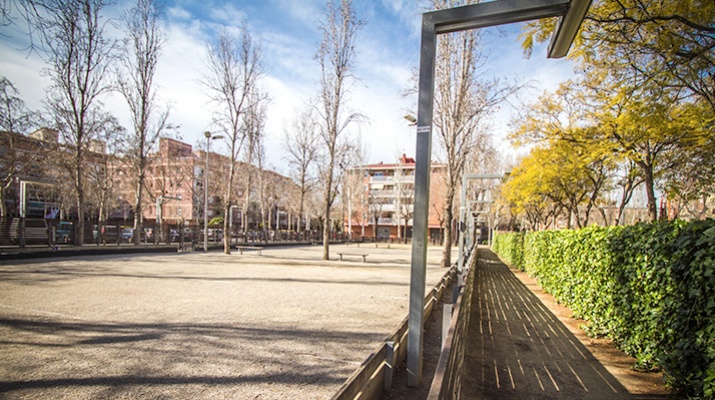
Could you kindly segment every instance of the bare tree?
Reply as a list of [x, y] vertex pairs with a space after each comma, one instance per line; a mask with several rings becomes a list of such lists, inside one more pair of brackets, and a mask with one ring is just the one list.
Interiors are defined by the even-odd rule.
[[320, 138], [317, 133], [317, 126], [313, 117], [312, 108], [305, 108], [296, 118], [293, 122], [291, 130], [284, 130], [283, 144], [284, 148], [287, 152], [287, 161], [290, 166], [295, 179], [298, 183], [299, 188], [298, 227], [297, 231], [301, 230], [301, 220], [305, 213], [305, 208], [306, 194], [312, 189], [315, 182], [315, 177], [312, 170], [317, 159], [318, 146]]
[[[446, 159], [447, 168], [444, 219], [444, 248], [442, 266], [449, 267], [451, 263], [451, 249], [454, 238], [452, 229], [455, 195], [460, 182], [469, 153], [478, 151], [486, 133], [484, 125], [489, 114], [503, 101], [517, 90], [517, 86], [505, 84], [497, 80], [489, 80], [478, 74], [479, 68], [486, 60], [479, 49], [481, 36], [479, 30], [469, 30], [440, 36], [438, 44], [435, 83], [435, 98], [434, 121], [439, 143]], [[463, 5], [463, 1], [453, 0], [433, 0], [433, 4], [436, 9], [448, 8]]]
[[254, 181], [254, 177], [256, 177], [257, 171], [249, 166], [248, 165], [243, 172], [242, 170], [243, 188], [244, 188], [242, 193], [243, 197], [243, 205], [241, 208], [242, 220], [244, 221], [243, 228], [244, 234], [247, 233], [249, 227], [247, 222], [251, 204], [255, 200], [255, 196], [253, 192]]
[[325, 20], [320, 23], [320, 29], [322, 33], [322, 42], [315, 57], [321, 66], [320, 87], [320, 104], [317, 108], [321, 121], [321, 136], [324, 142], [326, 154], [324, 181], [325, 186], [323, 198], [324, 202], [323, 220], [323, 260], [329, 259], [330, 222], [331, 208], [337, 194], [335, 183], [339, 181], [335, 178], [336, 158], [340, 145], [340, 139], [350, 124], [360, 118], [359, 114], [353, 113], [344, 118], [345, 97], [348, 92], [348, 80], [352, 77], [353, 59], [356, 53], [355, 44], [357, 31], [366, 23], [356, 15], [351, 0], [341, 0], [337, 6], [334, 0], [328, 0], [324, 13]]
[[383, 200], [378, 197], [377, 193], [371, 190], [369, 195], [368, 204], [368, 214], [370, 219], [373, 223], [373, 237], [376, 242], [378, 237], [379, 220], [382, 214], [383, 207], [384, 203]]
[[[398, 229], [398, 239], [400, 236], [400, 232], [402, 229], [402, 237], [405, 243], [407, 243], [407, 228], [409, 225], [409, 221], [413, 218], [414, 212], [414, 182], [408, 182], [398, 181], [397, 194], [398, 195], [397, 200], [398, 201], [396, 214], [398, 217], [397, 225]], [[401, 222], [404, 221], [404, 227], [401, 227]]]
[[[109, 214], [110, 209], [118, 203], [116, 195], [119, 190], [115, 185], [120, 181], [117, 176], [114, 160], [117, 147], [128, 138], [124, 129], [113, 116], [105, 113], [105, 122], [97, 133], [96, 146], [91, 149], [85, 169], [87, 176], [87, 201], [94, 206], [98, 219], [97, 231], [101, 232]], [[97, 240], [97, 245], [101, 241]]]
[[[172, 149], [168, 144], [157, 152], [150, 155], [147, 165], [146, 193], [151, 204], [156, 204], [157, 208], [156, 212], [159, 232], [154, 234], [154, 239], [160, 242], [165, 240], [163, 225], [163, 221], [173, 214], [165, 211], [164, 206], [174, 200], [169, 199], [178, 197], [183, 192], [182, 187], [194, 187], [194, 172], [193, 165], [194, 155], [189, 151]], [[208, 193], [215, 193], [210, 189]], [[157, 217], [161, 215], [161, 220]]]
[[[214, 123], [225, 136], [229, 154], [229, 174], [225, 184], [225, 196], [224, 203], [226, 210], [224, 215], [228, 215], [230, 208], [234, 201], [234, 186], [237, 176], [238, 160], [248, 133], [245, 129], [244, 115], [251, 106], [250, 102], [257, 102], [261, 100], [261, 96], [253, 97], [252, 94], [257, 95], [256, 85], [262, 73], [262, 62], [260, 45], [255, 43], [249, 30], [245, 24], [241, 28], [240, 38], [235, 38], [227, 29], [221, 33], [216, 44], [207, 45], [207, 59], [206, 63], [207, 71], [203, 77], [203, 84], [209, 91], [209, 97], [217, 108], [214, 114]], [[224, 253], [230, 254], [230, 234], [224, 236]], [[224, 218], [224, 229], [228, 231], [228, 220]]]
[[[246, 137], [246, 142], [244, 159], [247, 167], [244, 172], [245, 183], [244, 190], [244, 218], [250, 204], [253, 180], [256, 171], [253, 167], [254, 160], [259, 161], [257, 158], [263, 142], [263, 138], [266, 119], [266, 104], [267, 96], [262, 93], [258, 88], [255, 88], [249, 95], [249, 104], [243, 118], [243, 131]], [[245, 225], [243, 230], [247, 230], [247, 225]]]
[[261, 219], [261, 228], [263, 232], [264, 241], [268, 239], [268, 225], [271, 223], [269, 218], [267, 222], [266, 215], [267, 211], [270, 206], [270, 193], [269, 195], [270, 187], [269, 177], [264, 169], [265, 151], [261, 138], [259, 136], [259, 140], [256, 144], [255, 154], [258, 179], [258, 196]]
[[70, 150], [72, 177], [78, 220], [75, 243], [79, 245], [83, 244], [85, 205], [85, 179], [83, 170], [88, 147], [90, 142], [101, 128], [103, 122], [100, 97], [111, 89], [110, 70], [116, 47], [115, 41], [111, 40], [106, 32], [108, 21], [102, 17], [102, 12], [109, 4], [104, 0], [49, 0], [35, 6], [35, 25], [41, 34], [45, 60], [49, 65], [46, 71], [52, 83], [48, 89], [47, 106], [62, 136], [64, 144]]
[[122, 63], [125, 70], [119, 80], [119, 89], [128, 104], [134, 131], [127, 143], [127, 161], [132, 172], [131, 177], [134, 182], [134, 244], [140, 244], [140, 233], [143, 229], [143, 207], [147, 168], [148, 155], [167, 126], [168, 108], [163, 110], [158, 109], [154, 79], [161, 50], [165, 40], [159, 24], [162, 11], [154, 0], [136, 0], [136, 4], [125, 16], [126, 45], [123, 52]]
[[[366, 198], [364, 184], [364, 179], [365, 170], [362, 166], [363, 163], [355, 163], [357, 164], [349, 168], [346, 172], [344, 180], [342, 184], [342, 201], [343, 207], [347, 208], [346, 213], [346, 218], [342, 219], [347, 221], [349, 238], [352, 239], [353, 227], [362, 225], [364, 228], [364, 223], [366, 206], [365, 202]], [[364, 237], [364, 230], [360, 235]]]
[[0, 199], [0, 216], [7, 216], [6, 201], [6, 191], [14, 182], [16, 177], [25, 175], [29, 169], [33, 167], [38, 159], [42, 157], [43, 149], [38, 143], [30, 143], [29, 139], [24, 136], [35, 123], [36, 114], [28, 109], [14, 85], [10, 80], [3, 76], [0, 80], [0, 131], [5, 131], [0, 138], [0, 148], [5, 149], [0, 157]]
[[37, 120], [37, 114], [26, 107], [24, 100], [20, 97], [20, 93], [9, 79], [0, 75], [0, 130], [8, 132], [12, 132], [25, 134], [35, 125]]

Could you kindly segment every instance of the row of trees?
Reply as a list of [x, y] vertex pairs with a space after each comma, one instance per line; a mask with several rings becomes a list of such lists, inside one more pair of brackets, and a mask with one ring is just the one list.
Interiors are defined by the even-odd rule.
[[[38, 52], [47, 64], [46, 72], [51, 82], [45, 102], [44, 123], [58, 129], [66, 152], [79, 223], [77, 231], [82, 233], [87, 205], [87, 186], [98, 184], [96, 180], [88, 181], [87, 171], [89, 147], [93, 140], [102, 139], [117, 144], [117, 149], [127, 161], [128, 176], [133, 177], [134, 193], [135, 229], [142, 230], [142, 212], [146, 199], [149, 158], [160, 138], [171, 134], [170, 109], [158, 96], [155, 75], [166, 38], [161, 29], [162, 8], [155, 0], [139, 0], [122, 16], [123, 38], [115, 38], [109, 33], [111, 22], [102, 15], [111, 4], [103, 0], [18, 0], [4, 3], [2, 9], [2, 24], [27, 21], [33, 50]], [[356, 33], [366, 23], [358, 18], [350, 0], [330, 1], [326, 3], [324, 19], [319, 23], [323, 38], [315, 57], [321, 68], [320, 87], [293, 129], [286, 132], [286, 148], [291, 149], [289, 163], [300, 166], [296, 177], [301, 187], [300, 203], [301, 215], [312, 183], [310, 177], [318, 176], [324, 184], [323, 211], [325, 255], [327, 259], [331, 210], [351, 148], [347, 127], [361, 118], [360, 114], [346, 112], [346, 99], [353, 76]], [[263, 170], [266, 108], [268, 96], [261, 88], [260, 79], [264, 70], [260, 43], [253, 38], [247, 24], [235, 29], [227, 27], [215, 42], [207, 43], [205, 68], [200, 79], [213, 105], [213, 133], [223, 136], [229, 160], [228, 178], [222, 181], [224, 215], [228, 215], [232, 206], [242, 203], [247, 211], [255, 178], [244, 179], [244, 198], [238, 200], [236, 187], [241, 161]], [[124, 97], [130, 112], [132, 125], [128, 133], [104, 108], [102, 100], [111, 91], [117, 91]], [[5, 125], [10, 132], [27, 132], [14, 122]], [[228, 236], [224, 243], [224, 252], [231, 252]], [[83, 243], [81, 234], [76, 243]], [[224, 228], [228, 232], [227, 219]]]
[[[158, 61], [166, 39], [160, 29], [161, 8], [152, 0], [139, 0], [124, 16], [124, 40], [110, 38], [102, 12], [109, 4], [102, 0], [16, 0], [22, 15], [31, 22], [33, 38], [38, 40], [37, 48], [49, 65], [47, 71], [53, 83], [46, 101], [53, 124], [61, 132], [64, 144], [72, 149], [72, 181], [81, 225], [86, 205], [86, 178], [83, 174], [89, 143], [103, 132], [105, 138], [125, 132], [102, 107], [101, 97], [115, 88], [125, 97], [132, 116], [132, 129], [127, 135], [130, 140], [114, 140], [125, 145], [121, 150], [129, 160], [135, 188], [135, 228], [141, 229], [141, 212], [145, 199], [148, 156], [160, 138], [170, 133], [169, 110], [158, 98], [154, 81]], [[343, 173], [348, 166], [362, 163], [365, 159], [363, 147], [350, 134], [350, 126], [365, 118], [348, 108], [347, 102], [354, 76], [357, 33], [366, 22], [357, 15], [350, 0], [327, 1], [320, 25], [322, 40], [314, 57], [320, 67], [319, 88], [285, 135], [289, 159], [301, 190], [300, 209], [317, 181], [321, 183], [323, 195], [324, 258], [328, 258], [332, 208], [338, 196]], [[488, 79], [479, 69], [485, 59], [481, 52], [479, 31], [454, 33], [440, 38], [435, 113], [435, 125], [442, 160], [448, 165], [444, 215], [445, 242], [444, 265], [450, 264], [455, 198], [459, 181], [467, 163], [480, 164], [492, 147], [486, 126], [488, 112], [519, 88], [515, 85]], [[223, 189], [225, 216], [236, 203], [238, 160], [261, 167], [267, 93], [262, 92], [259, 82], [264, 70], [260, 47], [244, 23], [236, 37], [227, 28], [215, 43], [207, 44], [206, 66], [201, 79], [214, 105], [213, 131], [224, 136], [230, 161], [230, 169]], [[432, 6], [437, 9], [463, 5], [458, 0], [434, 0]], [[250, 177], [246, 181], [243, 201], [245, 210], [253, 183]], [[12, 21], [12, 7], [3, 9], [3, 22]], [[110, 67], [118, 56], [122, 61], [119, 71]], [[231, 251], [227, 239], [223, 250]]]
[[[110, 4], [103, 0], [19, 0], [4, 4], [2, 18], [4, 24], [17, 23], [19, 18], [28, 24], [32, 50], [39, 54], [47, 66], [44, 70], [51, 82], [46, 91], [45, 108], [36, 123], [53, 127], [61, 134], [62, 156], [54, 160], [58, 166], [68, 168], [78, 219], [76, 243], [82, 244], [88, 202], [87, 193], [91, 186], [111, 184], [107, 166], [93, 159], [91, 145], [97, 141], [104, 142], [112, 150], [125, 154], [136, 181], [136, 198], [134, 204], [137, 216], [141, 215], [148, 154], [168, 127], [168, 107], [161, 107], [156, 95], [154, 79], [159, 56], [164, 40], [158, 22], [162, 10], [151, 0], [139, 0], [121, 17], [124, 38], [114, 38], [108, 33], [113, 24], [102, 14]], [[128, 132], [104, 106], [102, 101], [111, 91], [118, 91], [126, 100], [131, 115], [132, 131]], [[9, 123], [5, 129], [11, 132], [28, 132]], [[137, 218], [135, 228], [141, 230], [141, 218]]]
[[[26, 193], [26, 201], [38, 201], [46, 206], [44, 215], [77, 219], [71, 175], [71, 166], [66, 163], [70, 149], [57, 141], [57, 132], [49, 129], [39, 129], [28, 136], [11, 132], [4, 122], [0, 121], [0, 164], [3, 182], [1, 203], [3, 207], [1, 216], [16, 216], [19, 197], [18, 180], [29, 183]], [[204, 189], [202, 176], [197, 176], [197, 168], [204, 168], [203, 154], [194, 152], [190, 145], [169, 139], [160, 141], [160, 150], [147, 155], [145, 173], [145, 189], [141, 209], [146, 215], [157, 204], [156, 216], [162, 215], [164, 220], [203, 220]], [[298, 210], [299, 197], [297, 186], [291, 180], [271, 171], [241, 164], [233, 197], [243, 197], [246, 179], [254, 179], [248, 204], [235, 206], [243, 213], [239, 217], [233, 209], [234, 231], [239, 222], [243, 230], [272, 226], [276, 218], [276, 210], [281, 212], [281, 225], [300, 230], [310, 227], [311, 219], [320, 213], [316, 196], [304, 196], [304, 213]], [[116, 144], [108, 146], [106, 142], [96, 142], [89, 150], [84, 168], [86, 187], [85, 218], [101, 225], [108, 219], [121, 219], [132, 222], [137, 215], [133, 200], [135, 185], [131, 158], [119, 151]], [[208, 208], [218, 215], [224, 215], [225, 203], [225, 179], [229, 174], [230, 163], [226, 162], [227, 157], [211, 152], [209, 167], [211, 177], [208, 188], [209, 200]], [[6, 106], [0, 114], [4, 118], [8, 109], [23, 111], [26, 115], [30, 114], [11, 82], [0, 77], [0, 99]], [[193, 205], [181, 211], [181, 206], [187, 199]], [[31, 210], [37, 216], [38, 209]], [[176, 198], [185, 199], [177, 203]], [[15, 205], [8, 210], [7, 205]]]
[[[686, 208], [699, 200], [704, 205], [715, 190], [715, 6], [712, 2], [689, 1], [671, 2], [647, 1], [600, 1], [594, 3], [587, 17], [572, 57], [577, 61], [576, 76], [552, 93], [546, 93], [520, 116], [511, 137], [515, 144], [531, 146], [531, 151], [513, 171], [511, 181], [505, 186], [504, 195], [515, 213], [523, 215], [533, 228], [552, 225], [560, 215], [565, 215], [571, 226], [587, 226], [592, 211], [598, 210], [606, 222], [605, 208], [617, 209], [613, 222], [617, 225], [623, 221], [624, 210], [639, 187], [646, 192], [648, 217], [653, 220], [660, 218], [656, 196], [658, 192], [670, 201]], [[548, 22], [532, 23], [525, 33], [525, 48], [530, 49], [533, 41], [545, 39], [554, 27]], [[701, 218], [709, 210], [705, 207], [690, 212]]]

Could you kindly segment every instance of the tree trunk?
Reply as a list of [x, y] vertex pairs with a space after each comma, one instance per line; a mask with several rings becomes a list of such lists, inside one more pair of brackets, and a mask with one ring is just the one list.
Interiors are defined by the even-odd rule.
[[231, 228], [229, 224], [230, 221], [231, 205], [233, 201], [234, 178], [236, 173], [236, 166], [235, 162], [231, 162], [229, 173], [229, 177], [226, 190], [224, 213], [223, 230], [224, 254], [231, 254], [231, 236], [230, 232]]
[[242, 211], [243, 217], [243, 228], [245, 234], [248, 230], [247, 215], [248, 217], [248, 210], [250, 203], [250, 191], [252, 184], [252, 177], [251, 172], [249, 169], [246, 184], [244, 203], [244, 206]]
[[140, 175], [137, 185], [135, 197], [135, 204], [134, 211], [135, 209], [134, 224], [134, 234], [133, 241], [135, 245], [139, 245], [141, 242], [141, 233], [143, 230], [143, 223], [142, 218], [143, 210], [142, 206], [143, 186], [143, 175]]
[[453, 212], [452, 212], [455, 193], [454, 187], [448, 187], [445, 199], [445, 210], [443, 232], [444, 232], [443, 253], [441, 264], [442, 267], [447, 268], [451, 267], [451, 251], [453, 239], [452, 225], [453, 219]]
[[649, 216], [652, 221], [657, 221], [658, 217], [658, 213], [656, 200], [654, 188], [654, 179], [653, 174], [652, 167], [645, 165], [642, 166], [645, 181], [645, 185], [647, 197], [647, 207]]
[[6, 194], [6, 189], [4, 186], [0, 188], [0, 217], [4, 217], [7, 216], [7, 211], [5, 202]]
[[224, 215], [223, 227], [224, 237], [223, 235], [224, 243], [224, 254], [231, 254], [231, 227], [229, 224], [230, 205], [228, 202], [226, 208], [225, 206]]
[[84, 243], [84, 212], [83, 208], [84, 204], [84, 197], [81, 162], [82, 158], [80, 149], [75, 159], [75, 176], [77, 195], [77, 211], [78, 219], [75, 245], [82, 246]]
[[330, 212], [331, 206], [330, 201], [332, 185], [332, 165], [331, 165], [325, 192], [324, 200], [325, 202], [324, 206], [323, 221], [323, 251], [322, 260], [329, 260], [329, 250], [330, 228]]
[[299, 205], [298, 216], [296, 226], [296, 233], [300, 233], [301, 231], [302, 218], [304, 214], [304, 199], [305, 197], [304, 182], [301, 182], [301, 192]]

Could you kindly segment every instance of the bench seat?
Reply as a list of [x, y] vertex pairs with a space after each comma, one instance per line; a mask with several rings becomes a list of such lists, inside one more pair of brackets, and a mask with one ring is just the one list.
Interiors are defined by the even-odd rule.
[[364, 263], [366, 262], [366, 258], [368, 255], [369, 254], [350, 253], [338, 252], [340, 262], [341, 261], [343, 261], [343, 257], [346, 256], [362, 257]]
[[240, 245], [235, 247], [240, 251], [238, 252], [242, 255], [244, 250], [255, 250], [258, 256], [259, 255], [260, 257], [263, 247], [255, 246], [242, 246]]

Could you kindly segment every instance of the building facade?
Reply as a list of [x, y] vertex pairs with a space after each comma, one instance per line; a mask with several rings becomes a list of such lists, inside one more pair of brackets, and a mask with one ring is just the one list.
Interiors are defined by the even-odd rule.
[[[388, 164], [383, 162], [359, 166], [350, 169], [346, 175], [347, 207], [347, 216], [344, 222], [345, 231], [353, 238], [367, 238], [375, 240], [409, 240], [412, 236], [414, 203], [415, 160], [404, 155], [397, 162]], [[429, 217], [428, 225], [430, 241], [440, 241], [444, 210], [445, 165], [432, 163], [430, 183]]]
[[[20, 217], [54, 220], [76, 219], [76, 207], [72, 200], [69, 173], [62, 165], [65, 155], [56, 130], [42, 129], [27, 135], [10, 132], [0, 132], [0, 177], [2, 181], [2, 215], [10, 219]], [[156, 223], [159, 217], [168, 224], [199, 225], [204, 221], [204, 193], [207, 153], [202, 150], [194, 150], [191, 145], [174, 139], [162, 138], [156, 151], [148, 155], [142, 209], [142, 215], [146, 224]], [[120, 222], [124, 226], [133, 226], [137, 178], [130, 160], [116, 154], [107, 154], [107, 148], [100, 142], [92, 142], [85, 160], [87, 175], [87, 219], [93, 221], [100, 219]], [[239, 172], [235, 183], [234, 202], [229, 219], [240, 223], [246, 214], [241, 208], [245, 203], [246, 177], [251, 174], [253, 182], [249, 203], [262, 201], [266, 204], [251, 207], [253, 211], [271, 213], [284, 219], [274, 219], [281, 225], [287, 225], [291, 200], [288, 196], [297, 190], [291, 179], [271, 171], [260, 170], [244, 163], [239, 163]], [[214, 152], [208, 152], [209, 178], [207, 219], [224, 215], [225, 184], [230, 164], [229, 157]], [[251, 220], [257, 226], [263, 218], [253, 216]], [[104, 205], [100, 205], [100, 190], [106, 197]], [[104, 206], [104, 215], [97, 210]]]

